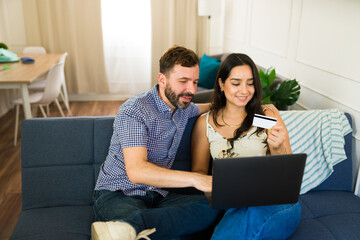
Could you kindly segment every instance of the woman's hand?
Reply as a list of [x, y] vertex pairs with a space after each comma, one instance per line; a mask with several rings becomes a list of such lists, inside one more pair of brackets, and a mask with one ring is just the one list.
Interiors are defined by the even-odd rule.
[[268, 130], [268, 136], [267, 140], [271, 154], [273, 155], [286, 154], [287, 152], [284, 143], [287, 137], [287, 133], [286, 129], [282, 126], [278, 124], [276, 124], [273, 128]]
[[273, 117], [277, 119], [276, 125], [270, 130], [267, 130], [267, 134], [268, 136], [267, 141], [269, 146], [270, 154], [273, 155], [286, 154], [290, 154], [292, 153], [287, 129], [281, 117], [279, 112], [274, 105], [270, 104], [266, 105], [263, 105], [264, 112], [266, 116]]

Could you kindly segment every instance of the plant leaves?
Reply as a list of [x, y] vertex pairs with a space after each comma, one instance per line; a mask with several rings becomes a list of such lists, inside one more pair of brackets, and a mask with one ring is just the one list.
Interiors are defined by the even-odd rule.
[[[273, 67], [271, 71], [269, 75], [268, 73], [268, 78], [269, 86], [273, 86], [271, 85], [273, 84], [276, 77], [276, 72], [274, 68]], [[271, 69], [270, 67], [269, 71]]]
[[300, 93], [300, 86], [296, 80], [297, 79], [281, 81], [278, 85], [272, 86], [276, 78], [276, 73], [275, 68], [271, 67], [264, 72], [263, 70], [259, 69], [259, 75], [261, 83], [262, 89], [262, 104], [268, 104], [273, 103], [278, 109], [283, 110], [288, 106], [294, 104], [298, 100]]
[[263, 89], [268, 87], [269, 85], [267, 76], [261, 69], [259, 71], [259, 75], [261, 83], [261, 85]]
[[280, 109], [287, 105], [291, 105], [295, 103], [298, 99], [300, 94], [300, 86], [296, 80], [297, 79], [292, 79], [294, 80], [287, 80], [280, 82], [271, 98], [271, 99], [274, 103], [274, 105]]
[[270, 95], [266, 97], [263, 97], [262, 100], [262, 104], [272, 104], [273, 102], [271, 100], [271, 96]]

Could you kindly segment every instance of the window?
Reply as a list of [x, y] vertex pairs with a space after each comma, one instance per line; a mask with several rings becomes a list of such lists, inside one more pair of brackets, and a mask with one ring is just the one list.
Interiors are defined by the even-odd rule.
[[103, 36], [103, 40], [106, 70], [110, 92], [115, 93], [130, 95], [149, 90], [151, 86], [151, 11], [150, 0], [102, 0], [101, 4]]

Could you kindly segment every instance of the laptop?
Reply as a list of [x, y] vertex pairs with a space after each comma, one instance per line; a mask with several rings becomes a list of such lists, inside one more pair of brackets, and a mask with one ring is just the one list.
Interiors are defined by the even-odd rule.
[[213, 182], [212, 195], [210, 203], [212, 208], [221, 209], [255, 206], [285, 204], [295, 203], [298, 201], [307, 154], [301, 153], [298, 154], [279, 155], [218, 159], [214, 159], [213, 164]]

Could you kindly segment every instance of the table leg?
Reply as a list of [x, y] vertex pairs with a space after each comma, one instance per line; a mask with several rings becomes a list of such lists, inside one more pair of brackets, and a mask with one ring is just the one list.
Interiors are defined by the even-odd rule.
[[25, 118], [26, 119], [32, 118], [30, 102], [28, 88], [27, 84], [21, 84], [20, 88], [22, 96], [23, 102], [23, 106]]

